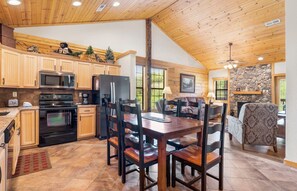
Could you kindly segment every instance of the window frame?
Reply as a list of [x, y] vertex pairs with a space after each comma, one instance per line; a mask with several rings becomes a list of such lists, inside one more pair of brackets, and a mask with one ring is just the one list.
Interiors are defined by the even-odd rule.
[[[153, 94], [153, 90], [161, 90], [163, 91], [166, 86], [166, 73], [167, 69], [166, 68], [156, 67], [151, 67], [151, 69], [154, 69], [163, 70], [163, 88], [153, 88], [152, 85], [152, 78], [151, 81], [151, 105], [152, 103], [151, 107], [153, 110], [156, 109], [153, 101], [153, 104], [152, 102]], [[163, 100], [165, 97], [165, 96], [163, 93], [162, 96]], [[152, 70], [151, 73], [152, 75]]]
[[[228, 78], [213, 78], [213, 88], [215, 96], [215, 101], [220, 102], [228, 102], [229, 98], [229, 82]], [[217, 84], [216, 82], [218, 81], [227, 81], [227, 89], [218, 89], [221, 91], [226, 91], [227, 94], [226, 99], [221, 100], [220, 98], [218, 101], [217, 96], [217, 88], [216, 84]]]
[[[137, 96], [137, 91], [139, 88], [142, 92], [142, 98], [141, 105], [141, 109], [144, 110], [144, 103], [145, 99], [144, 101], [145, 96], [144, 98], [145, 88], [145, 83], [144, 81], [145, 75], [144, 71], [145, 73], [145, 66], [141, 65], [138, 65], [137, 63], [136, 67], [138, 66], [142, 68], [142, 87], [137, 87], [137, 76], [136, 78], [136, 98]], [[135, 73], [137, 75], [137, 69]]]

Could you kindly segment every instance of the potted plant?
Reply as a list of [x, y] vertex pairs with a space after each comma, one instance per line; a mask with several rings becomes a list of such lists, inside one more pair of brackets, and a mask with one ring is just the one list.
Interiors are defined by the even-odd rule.
[[95, 55], [94, 57], [94, 51], [92, 47], [93, 46], [89, 46], [86, 51], [85, 53], [87, 56], [89, 61], [93, 61], [95, 58], [94, 59]]
[[106, 51], [105, 55], [105, 59], [107, 63], [112, 63], [113, 65], [114, 61], [114, 55], [113, 51], [109, 46], [108, 49]]

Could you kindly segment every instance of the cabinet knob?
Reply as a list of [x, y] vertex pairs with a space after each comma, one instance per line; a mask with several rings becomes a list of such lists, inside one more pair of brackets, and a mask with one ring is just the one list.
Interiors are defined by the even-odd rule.
[[60, 71], [62, 72], [62, 64], [60, 67]]
[[34, 81], [35, 86], [37, 86], [37, 80]]
[[5, 85], [5, 78], [3, 78], [2, 81], [3, 81], [3, 85]]
[[78, 81], [77, 83], [77, 88], [78, 86]]

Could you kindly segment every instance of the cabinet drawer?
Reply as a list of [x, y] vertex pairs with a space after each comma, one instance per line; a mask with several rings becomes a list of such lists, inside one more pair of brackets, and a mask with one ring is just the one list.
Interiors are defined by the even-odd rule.
[[78, 109], [78, 113], [81, 113], [79, 114], [84, 113], [95, 113], [96, 109], [97, 108], [80, 108]]

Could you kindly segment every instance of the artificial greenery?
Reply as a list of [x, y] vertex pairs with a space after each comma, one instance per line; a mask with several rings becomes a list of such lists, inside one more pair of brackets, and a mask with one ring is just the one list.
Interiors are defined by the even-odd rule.
[[115, 61], [114, 60], [114, 55], [113, 51], [109, 46], [107, 50], [106, 49], [105, 57], [106, 61], [109, 60]]
[[94, 54], [94, 50], [93, 50], [92, 46], [89, 46], [86, 51], [85, 53], [86, 55], [90, 55]]
[[74, 52], [70, 55], [77, 57], [83, 53], [84, 52], [78, 51], [80, 52]]

